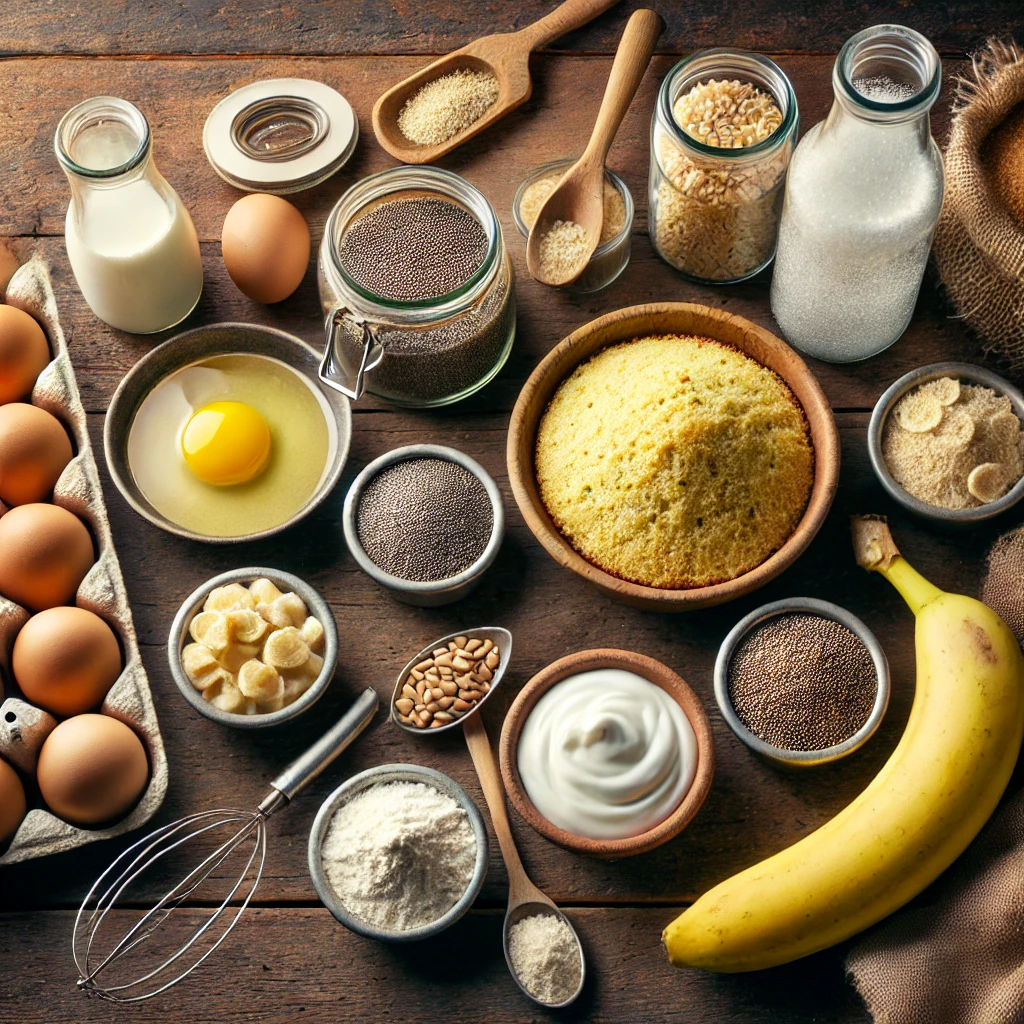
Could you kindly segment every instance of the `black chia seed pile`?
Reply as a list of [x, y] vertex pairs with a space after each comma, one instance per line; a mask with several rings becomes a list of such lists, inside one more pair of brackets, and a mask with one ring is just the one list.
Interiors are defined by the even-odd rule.
[[465, 468], [445, 459], [421, 458], [402, 461], [383, 470], [369, 482], [363, 491], [357, 508], [356, 523], [359, 541], [369, 558], [384, 571], [408, 581], [437, 581], [451, 578], [473, 565], [484, 552], [493, 530], [493, 510], [483, 483]]
[[[339, 244], [339, 258], [347, 273], [364, 288], [396, 302], [440, 297], [459, 287], [478, 270], [485, 258], [489, 245], [485, 230], [472, 214], [448, 200], [428, 197], [390, 199], [372, 210], [348, 229]], [[434, 402], [459, 394], [485, 378], [496, 365], [514, 330], [514, 296], [511, 283], [498, 279], [469, 310], [422, 327], [378, 327], [378, 336], [385, 351], [383, 361], [368, 375], [368, 386], [374, 394], [398, 402]], [[362, 334], [355, 325], [343, 326], [338, 339], [339, 354], [353, 374], [362, 355]]]
[[871, 713], [877, 690], [877, 677], [870, 653], [858, 636], [841, 624], [814, 614], [783, 614], [750, 631], [734, 653], [729, 669], [729, 695], [736, 714], [747, 728], [765, 741], [787, 750], [819, 750], [842, 742], [858, 731]]
[[347, 229], [339, 248], [340, 262], [350, 276], [364, 288], [379, 296], [393, 300], [421, 300], [446, 295], [460, 286], [478, 270], [488, 250], [487, 234], [475, 216], [454, 203], [435, 198], [421, 197], [387, 201], [376, 207]]

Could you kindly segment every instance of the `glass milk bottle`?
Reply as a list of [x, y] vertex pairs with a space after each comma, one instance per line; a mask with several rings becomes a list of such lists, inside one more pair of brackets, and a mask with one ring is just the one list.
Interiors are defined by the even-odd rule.
[[921, 34], [901, 26], [885, 25], [862, 30], [844, 45], [833, 68], [834, 103], [826, 120], [814, 126], [799, 144], [790, 164], [771, 290], [771, 308], [786, 339], [808, 355], [831, 362], [849, 362], [868, 358], [891, 346], [905, 330], [915, 305], [943, 198], [942, 156], [930, 134], [929, 111], [939, 92], [942, 66], [934, 48]]
[[111, 326], [131, 333], [153, 333], [176, 325], [196, 306], [202, 290], [203, 274], [198, 238], [190, 216], [176, 193], [158, 171], [151, 157], [151, 136], [147, 119], [133, 104], [119, 98], [101, 96], [82, 101], [65, 114], [58, 127], [55, 140], [56, 155], [70, 182], [72, 195], [66, 218], [66, 248], [74, 275], [85, 300], [96, 315]]

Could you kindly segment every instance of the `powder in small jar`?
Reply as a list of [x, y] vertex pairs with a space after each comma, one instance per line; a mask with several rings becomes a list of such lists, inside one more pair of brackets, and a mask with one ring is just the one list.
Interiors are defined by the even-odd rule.
[[359, 541], [368, 557], [383, 570], [401, 579], [412, 581], [437, 581], [451, 578], [472, 566], [482, 555], [490, 539], [494, 523], [493, 507], [483, 483], [470, 471], [451, 461], [437, 458], [406, 459], [384, 469], [368, 483], [361, 494], [356, 513], [356, 522]]
[[417, 145], [438, 145], [464, 131], [481, 118], [495, 103], [500, 92], [497, 77], [492, 72], [460, 69], [451, 72], [423, 86], [406, 101], [398, 116], [397, 123], [402, 136]]
[[948, 509], [975, 508], [1001, 497], [1024, 475], [1024, 433], [1009, 398], [986, 387], [962, 384], [951, 378], [939, 378], [912, 389], [897, 402], [885, 424], [882, 441], [884, 461], [896, 482], [913, 496], [930, 505]]
[[753, 629], [741, 642], [730, 661], [728, 684], [730, 702], [741, 722], [759, 738], [782, 749], [806, 751], [823, 749], [843, 742], [859, 730], [870, 716], [876, 697], [878, 681], [874, 663], [864, 643], [846, 626], [816, 614], [795, 613], [780, 615]]
[[[603, 218], [599, 244], [602, 245], [618, 235], [624, 227], [626, 214], [625, 202], [619, 189], [605, 177], [603, 188]], [[527, 229], [532, 229], [542, 206], [551, 194], [562, 176], [560, 171], [533, 181], [525, 190], [520, 200], [519, 209], [520, 215]]]
[[548, 1004], [559, 1004], [572, 996], [579, 986], [582, 966], [577, 940], [572, 930], [559, 916], [549, 913], [539, 913], [522, 918], [513, 925], [509, 933], [508, 950], [515, 973], [528, 992], [541, 1002]]
[[402, 933], [431, 924], [449, 911], [468, 888], [474, 873], [477, 845], [466, 811], [449, 795], [426, 783], [396, 781], [369, 786], [341, 805], [333, 815], [323, 841], [321, 856], [326, 877], [346, 910], [373, 927]]
[[583, 226], [573, 221], [556, 220], [540, 240], [539, 258], [541, 272], [546, 277], [559, 278], [576, 268], [586, 251], [587, 245], [586, 231]]
[[488, 235], [475, 216], [454, 202], [432, 197], [390, 199], [373, 208], [348, 228], [339, 245], [339, 259], [346, 272], [363, 288], [386, 299], [404, 301], [436, 298], [450, 293], [462, 285], [479, 269], [488, 251]]

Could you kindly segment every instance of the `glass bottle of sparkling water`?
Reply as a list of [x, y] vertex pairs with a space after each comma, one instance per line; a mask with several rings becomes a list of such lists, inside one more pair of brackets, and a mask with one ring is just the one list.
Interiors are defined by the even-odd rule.
[[831, 362], [852, 362], [883, 352], [901, 336], [912, 315], [942, 203], [943, 173], [941, 154], [930, 133], [929, 111], [941, 88], [941, 63], [933, 46], [921, 34], [901, 26], [883, 25], [863, 30], [845, 43], [833, 68], [834, 103], [826, 120], [814, 126], [799, 144], [790, 164], [771, 291], [771, 308], [786, 339], [806, 354]]

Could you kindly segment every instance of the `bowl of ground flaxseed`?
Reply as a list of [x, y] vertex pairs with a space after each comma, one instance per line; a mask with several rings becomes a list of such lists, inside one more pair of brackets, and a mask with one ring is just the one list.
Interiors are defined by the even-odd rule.
[[992, 371], [971, 364], [944, 362], [917, 368], [895, 381], [877, 401], [868, 428], [869, 457], [876, 475], [888, 494], [906, 509], [932, 522], [952, 527], [968, 526], [993, 518], [1020, 502], [1024, 495], [1024, 394]]
[[504, 535], [504, 512], [500, 491], [491, 476], [474, 460], [458, 450], [442, 446], [422, 444], [394, 449], [367, 465], [350, 486], [343, 508], [343, 528], [347, 546], [359, 567], [400, 602], [426, 607], [449, 604], [465, 596], [476, 586], [497, 555]]
[[722, 642], [716, 661], [714, 680], [716, 701], [724, 719], [736, 736], [756, 753], [774, 763], [791, 767], [808, 767], [836, 761], [861, 747], [876, 731], [887, 709], [890, 690], [888, 660], [874, 635], [860, 619], [835, 604], [811, 598], [790, 598], [766, 604], [740, 620]]

